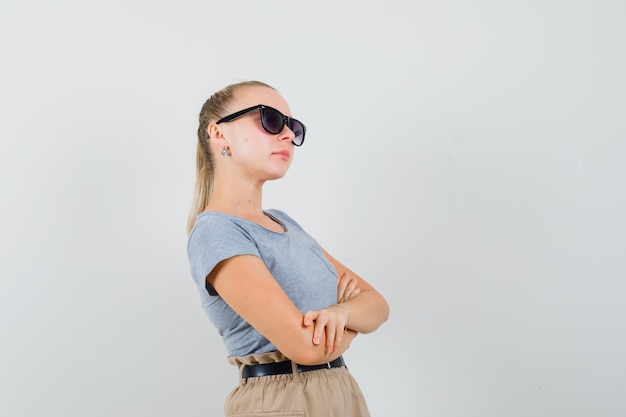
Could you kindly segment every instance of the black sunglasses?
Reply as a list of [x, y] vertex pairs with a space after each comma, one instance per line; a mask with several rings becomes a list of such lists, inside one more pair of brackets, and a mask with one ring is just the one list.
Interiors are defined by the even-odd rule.
[[301, 146], [304, 141], [306, 130], [305, 124], [293, 118], [284, 115], [276, 109], [269, 106], [259, 104], [255, 106], [244, 109], [222, 118], [217, 121], [216, 124], [231, 121], [256, 110], [260, 110], [261, 118], [261, 123], [264, 130], [271, 134], [278, 134], [282, 132], [286, 124], [295, 136], [292, 142], [295, 146]]

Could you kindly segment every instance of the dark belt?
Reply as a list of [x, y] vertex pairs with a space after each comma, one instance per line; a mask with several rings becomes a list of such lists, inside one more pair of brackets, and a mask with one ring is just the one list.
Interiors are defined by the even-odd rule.
[[[265, 364], [247, 365], [244, 366], [242, 372], [242, 378], [257, 377], [272, 375], [286, 374], [290, 374], [293, 372], [292, 367], [292, 361], [285, 361]], [[297, 365], [298, 372], [306, 372], [314, 370], [327, 369], [345, 366], [344, 359], [340, 355], [340, 357], [331, 362], [318, 365], [307, 366], [305, 365]]]

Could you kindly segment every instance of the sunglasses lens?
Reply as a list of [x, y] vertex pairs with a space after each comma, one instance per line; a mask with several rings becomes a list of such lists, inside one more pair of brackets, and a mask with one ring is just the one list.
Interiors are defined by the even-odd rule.
[[[285, 117], [278, 110], [268, 107], [261, 107], [262, 122], [262, 126], [268, 133], [275, 134], [281, 133], [283, 131], [285, 124]], [[299, 120], [288, 118], [288, 127], [294, 134], [293, 144], [297, 146], [301, 146], [304, 140], [305, 131], [305, 127]]]
[[294, 145], [298, 146], [302, 145], [304, 138], [305, 129], [303, 124], [297, 120], [291, 119], [289, 125], [289, 127], [293, 132], [295, 136], [293, 140]]
[[264, 108], [262, 111], [262, 125], [268, 132], [272, 134], [276, 134], [280, 133], [283, 129], [284, 125], [282, 114], [275, 110], [271, 108]]

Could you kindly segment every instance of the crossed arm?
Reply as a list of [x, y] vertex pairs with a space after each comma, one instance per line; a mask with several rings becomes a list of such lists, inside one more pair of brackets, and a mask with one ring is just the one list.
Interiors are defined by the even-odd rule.
[[324, 251], [327, 258], [336, 268], [338, 276], [338, 304], [316, 311], [309, 311], [303, 315], [284, 292], [259, 257], [248, 255], [241, 255], [222, 261], [206, 278], [229, 306], [258, 331], [275, 345], [280, 352], [297, 363], [309, 365], [332, 361], [345, 352], [358, 333], [368, 333], [373, 331], [388, 319], [389, 308], [384, 298], [368, 283], [352, 271]]

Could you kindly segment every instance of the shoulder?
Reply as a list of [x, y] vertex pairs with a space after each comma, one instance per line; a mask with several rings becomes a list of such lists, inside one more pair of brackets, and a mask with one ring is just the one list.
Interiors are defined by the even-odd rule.
[[203, 212], [198, 215], [194, 226], [188, 238], [188, 245], [189, 247], [209, 241], [222, 241], [246, 239], [249, 235], [248, 231], [249, 225], [242, 219], [224, 213], [212, 212]]
[[232, 228], [236, 227], [236, 218], [223, 213], [213, 212], [202, 212], [197, 217], [193, 228], [190, 234], [190, 239], [196, 235], [203, 234], [212, 231]]
[[[253, 225], [244, 220], [224, 213], [204, 212], [197, 216], [195, 224], [188, 238], [187, 247], [187, 253], [191, 268], [192, 276], [200, 287], [205, 289], [205, 279], [219, 262], [240, 255], [251, 255], [260, 257]], [[211, 295], [216, 294], [212, 288], [206, 287]]]

